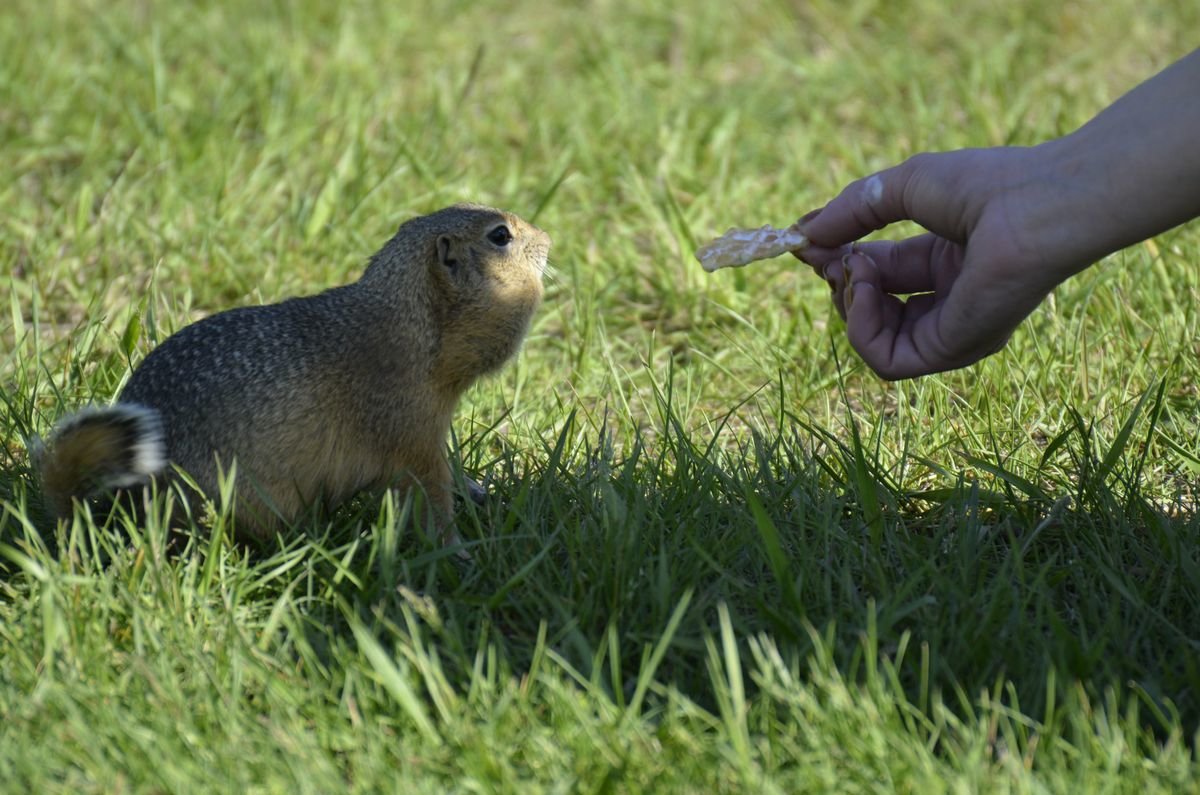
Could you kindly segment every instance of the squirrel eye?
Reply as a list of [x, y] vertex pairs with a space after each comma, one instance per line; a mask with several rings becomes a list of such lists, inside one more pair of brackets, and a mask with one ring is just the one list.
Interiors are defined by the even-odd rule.
[[501, 247], [505, 246], [512, 241], [513, 237], [508, 227], [504, 225], [499, 225], [487, 234], [488, 240], [494, 244]]

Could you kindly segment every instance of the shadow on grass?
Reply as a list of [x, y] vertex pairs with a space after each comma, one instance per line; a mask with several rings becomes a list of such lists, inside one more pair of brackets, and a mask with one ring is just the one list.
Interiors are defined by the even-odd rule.
[[[494, 493], [483, 509], [466, 506], [459, 525], [474, 560], [466, 565], [405, 524], [402, 509], [374, 519], [368, 510], [348, 525], [375, 524], [354, 560], [346, 564], [363, 578], [340, 592], [358, 620], [411, 630], [413, 614], [443, 652], [442, 663], [452, 680], [466, 691], [482, 644], [495, 644], [509, 670], [519, 676], [546, 647], [622, 705], [632, 698], [653, 650], [670, 634], [655, 675], [709, 709], [716, 699], [706, 650], [723, 604], [738, 638], [767, 634], [794, 665], [801, 666], [818, 635], [828, 638], [835, 662], [851, 679], [874, 667], [864, 648], [897, 661], [898, 680], [914, 704], [925, 704], [930, 689], [974, 699], [981, 693], [1001, 693], [1009, 681], [1025, 713], [1038, 716], [1055, 697], [1047, 687], [1081, 685], [1099, 701], [1111, 688], [1146, 699], [1161, 717], [1176, 713], [1186, 730], [1200, 722], [1200, 521], [1193, 507], [1152, 500], [1141, 492], [1142, 464], [1127, 433], [1118, 443], [1126, 455], [1098, 449], [1088, 424], [1076, 417], [1050, 445], [1041, 471], [1022, 477], [995, 462], [971, 461], [991, 485], [946, 473], [951, 485], [917, 492], [900, 490], [858, 437], [843, 444], [823, 430], [799, 425], [773, 438], [751, 437], [740, 451], [719, 453], [715, 444], [703, 448], [669, 416], [653, 443], [636, 441], [619, 454], [608, 436], [568, 423], [541, 455], [501, 455], [487, 464], [468, 441], [467, 468], [491, 475]], [[345, 617], [331, 612], [315, 623], [345, 633]]]
[[[241, 596], [268, 605], [290, 599], [301, 622], [272, 628], [316, 668], [330, 664], [329, 648], [359, 644], [361, 628], [434, 646], [446, 681], [459, 692], [469, 691], [485, 647], [497, 655], [503, 669], [520, 678], [547, 649], [622, 705], [635, 698], [651, 657], [656, 677], [710, 710], [717, 706], [709, 650], [723, 610], [740, 644], [767, 635], [792, 667], [802, 671], [821, 636], [835, 664], [851, 681], [888, 657], [910, 702], [924, 706], [932, 690], [971, 700], [983, 693], [1013, 692], [1025, 714], [1038, 715], [1058, 696], [1048, 688], [1081, 686], [1097, 700], [1113, 689], [1146, 699], [1162, 724], [1173, 714], [1186, 731], [1200, 722], [1200, 521], [1194, 507], [1152, 500], [1142, 492], [1144, 460], [1131, 438], [1140, 411], [1153, 419], [1158, 405], [1140, 404], [1113, 447], [1100, 450], [1089, 425], [1077, 416], [1049, 443], [1039, 472], [1017, 474], [998, 461], [968, 460], [986, 482], [943, 471], [940, 487], [906, 492], [880, 464], [880, 455], [855, 430], [847, 441], [796, 421], [774, 437], [751, 435], [734, 451], [710, 438], [703, 447], [667, 411], [656, 435], [631, 438], [620, 450], [608, 434], [571, 421], [537, 454], [488, 451], [482, 437], [464, 442], [464, 468], [491, 479], [491, 496], [481, 508], [464, 501], [458, 521], [470, 562], [441, 547], [410, 519], [421, 512], [409, 502], [363, 497], [320, 526], [269, 550], [228, 549], [197, 535], [180, 556], [179, 571], [198, 559], [200, 588], [220, 587], [221, 555], [241, 565]], [[0, 543], [27, 556], [52, 555], [53, 544], [34, 550], [13, 509], [30, 473], [16, 464], [0, 471], [0, 493], [11, 508], [0, 527]], [[129, 545], [116, 520], [103, 532], [60, 528], [58, 548], [72, 552], [108, 545], [107, 560]]]

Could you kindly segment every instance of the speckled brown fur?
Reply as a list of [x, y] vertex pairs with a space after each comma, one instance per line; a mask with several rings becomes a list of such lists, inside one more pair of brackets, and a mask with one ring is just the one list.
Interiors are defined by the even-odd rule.
[[[219, 313], [178, 331], [147, 356], [111, 409], [94, 409], [63, 422], [41, 457], [43, 470], [57, 475], [42, 482], [50, 502], [60, 510], [95, 487], [96, 477], [79, 468], [111, 441], [95, 431], [112, 424], [121, 406], [142, 406], [161, 422], [166, 460], [186, 471], [211, 497], [217, 494], [218, 467], [237, 460], [237, 524], [241, 533], [262, 538], [316, 505], [334, 506], [364, 488], [422, 486], [442, 526], [452, 509], [451, 478], [445, 451], [453, 412], [462, 393], [479, 377], [498, 368], [517, 351], [542, 293], [542, 275], [551, 241], [544, 232], [509, 213], [476, 205], [458, 205], [406, 222], [372, 259], [359, 281], [312, 296]], [[70, 460], [79, 473], [64, 476], [60, 462]], [[138, 473], [127, 474], [125, 485], [138, 479]]]

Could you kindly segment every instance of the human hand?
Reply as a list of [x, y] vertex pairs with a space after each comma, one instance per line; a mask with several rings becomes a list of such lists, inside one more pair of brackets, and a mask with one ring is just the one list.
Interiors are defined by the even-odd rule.
[[[847, 321], [847, 338], [869, 366], [883, 378], [895, 380], [966, 366], [1003, 348], [1013, 330], [1058, 283], [1102, 255], [1088, 238], [1087, 224], [1075, 223], [1067, 211], [1077, 205], [1070, 182], [1055, 178], [1043, 152], [1034, 149], [998, 148], [918, 155], [899, 165], [851, 184], [826, 206], [804, 218], [800, 227], [812, 245], [797, 254], [832, 285], [834, 305]], [[898, 220], [914, 220], [930, 232], [903, 240], [852, 243], [865, 235]]]
[[[902, 379], [968, 365], [1002, 348], [1012, 331], [1058, 283], [1110, 253], [1200, 216], [1200, 150], [1194, 143], [1200, 125], [1200, 52], [1198, 48], [1120, 98], [1074, 133], [1031, 148], [993, 148], [918, 155], [892, 168], [853, 183], [827, 205], [801, 219], [800, 229], [814, 245], [796, 254], [830, 282], [836, 306], [846, 319], [849, 340], [871, 368], [886, 379]], [[854, 244], [859, 238], [899, 220], [914, 220], [929, 232], [906, 240]]]

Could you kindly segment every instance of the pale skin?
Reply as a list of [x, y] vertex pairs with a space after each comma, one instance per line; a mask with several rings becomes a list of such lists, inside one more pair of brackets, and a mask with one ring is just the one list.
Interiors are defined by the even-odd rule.
[[[867, 365], [886, 380], [899, 380], [967, 366], [1003, 348], [1013, 331], [1057, 285], [1111, 253], [1200, 216], [1200, 48], [1127, 93], [1075, 132], [1034, 147], [1003, 147], [919, 154], [896, 166], [852, 183], [824, 207], [805, 216], [800, 227], [812, 245], [796, 254], [830, 283], [835, 306], [845, 319], [848, 339]], [[929, 232], [907, 239], [854, 242], [901, 219], [915, 221]]]

